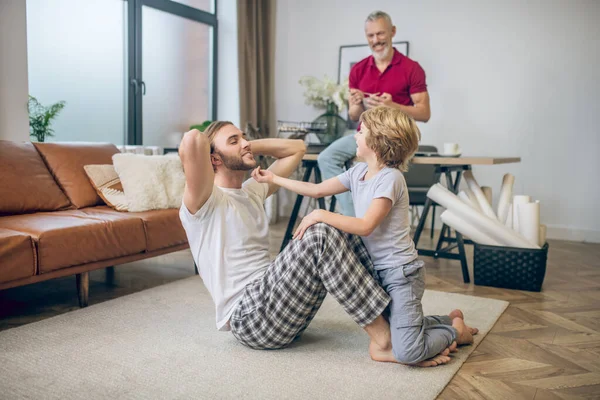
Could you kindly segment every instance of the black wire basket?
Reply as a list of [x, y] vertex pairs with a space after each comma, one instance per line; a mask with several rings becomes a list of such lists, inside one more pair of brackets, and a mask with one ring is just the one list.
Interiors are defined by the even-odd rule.
[[474, 284], [479, 285], [539, 292], [542, 287], [546, 270], [547, 256], [549, 247], [547, 242], [541, 249], [530, 249], [483, 245], [474, 243]]

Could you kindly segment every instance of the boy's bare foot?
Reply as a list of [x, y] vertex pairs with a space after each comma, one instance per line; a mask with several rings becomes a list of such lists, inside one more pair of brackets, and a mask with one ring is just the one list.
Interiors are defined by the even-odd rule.
[[388, 348], [383, 348], [376, 343], [375, 341], [371, 340], [369, 347], [369, 353], [372, 359], [372, 360], [382, 362], [391, 362], [398, 363], [393, 354], [391, 344]]
[[439, 354], [428, 360], [426, 360], [414, 365], [414, 366], [419, 367], [433, 367], [444, 364], [448, 363], [451, 359], [449, 356], [450, 351], [449, 348], [448, 348]]
[[[460, 309], [456, 309], [449, 313], [450, 320], [454, 320], [455, 318], [459, 318], [463, 320], [464, 322], [464, 315]], [[478, 333], [478, 329], [476, 328], [467, 327], [472, 335], [476, 335]]]
[[464, 320], [464, 316], [461, 310], [460, 309], [456, 309], [449, 313], [450, 320], [454, 320], [454, 318], [459, 318]]
[[[392, 352], [391, 345], [389, 348], [385, 349], [382, 348], [373, 341], [371, 341], [369, 347], [369, 353], [371, 357], [374, 361], [399, 363], [395, 358]], [[430, 359], [411, 366], [420, 367], [434, 367], [439, 365], [448, 363], [451, 359], [449, 356], [450, 352], [450, 348], [444, 349], [444, 351]]]
[[458, 346], [456, 341], [453, 341], [451, 345], [448, 348], [449, 352], [452, 353], [459, 351], [457, 349]]
[[457, 345], [471, 344], [474, 340], [472, 330], [466, 325], [462, 319], [457, 317], [452, 320], [452, 326], [457, 330], [458, 334], [456, 341]]

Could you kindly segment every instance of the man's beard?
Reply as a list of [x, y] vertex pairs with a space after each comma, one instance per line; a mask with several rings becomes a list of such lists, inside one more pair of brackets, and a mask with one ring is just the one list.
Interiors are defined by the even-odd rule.
[[[382, 51], [378, 52], [372, 49], [372, 54], [375, 59], [379, 61], [384, 59], [387, 58], [391, 49], [391, 46], [384, 44], [385, 47], [384, 48]], [[380, 44], [382, 43], [378, 43], [376, 45]]]
[[248, 171], [256, 167], [256, 162], [253, 158], [252, 161], [245, 161], [242, 156], [227, 156], [220, 152], [215, 149], [215, 153], [219, 155], [222, 161], [224, 166], [230, 170]]

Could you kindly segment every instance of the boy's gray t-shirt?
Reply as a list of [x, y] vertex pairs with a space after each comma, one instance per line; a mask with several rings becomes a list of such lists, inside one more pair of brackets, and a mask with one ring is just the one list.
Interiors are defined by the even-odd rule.
[[418, 258], [418, 254], [410, 233], [409, 206], [409, 198], [405, 180], [401, 170], [385, 167], [369, 180], [362, 180], [369, 169], [367, 163], [359, 163], [338, 176], [341, 183], [351, 191], [356, 217], [362, 218], [375, 198], [389, 198], [392, 202], [392, 207], [389, 213], [381, 223], [369, 236], [362, 236], [363, 241], [372, 259], [375, 269], [384, 269], [404, 265]]

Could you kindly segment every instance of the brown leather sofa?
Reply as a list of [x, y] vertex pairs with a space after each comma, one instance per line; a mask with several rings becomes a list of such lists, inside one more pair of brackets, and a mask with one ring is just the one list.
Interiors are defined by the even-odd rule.
[[179, 219], [177, 209], [159, 210], [133, 213], [116, 211], [105, 205], [89, 181], [82, 166], [90, 164], [112, 164], [112, 155], [120, 151], [112, 144], [78, 143], [20, 143], [0, 140], [0, 290], [75, 274], [80, 305], [84, 308], [88, 304], [89, 271], [152, 257], [188, 248], [187, 238]]

